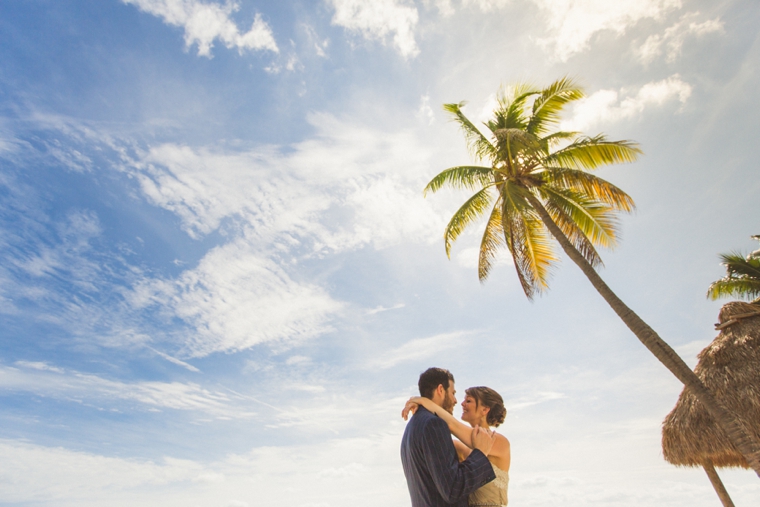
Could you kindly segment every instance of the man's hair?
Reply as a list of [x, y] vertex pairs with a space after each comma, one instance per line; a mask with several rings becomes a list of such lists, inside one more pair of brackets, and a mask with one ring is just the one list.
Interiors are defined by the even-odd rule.
[[435, 367], [431, 367], [422, 373], [419, 378], [418, 384], [420, 395], [431, 400], [434, 392], [437, 389], [438, 385], [442, 385], [445, 390], [448, 390], [450, 382], [454, 382], [454, 377], [448, 370]]

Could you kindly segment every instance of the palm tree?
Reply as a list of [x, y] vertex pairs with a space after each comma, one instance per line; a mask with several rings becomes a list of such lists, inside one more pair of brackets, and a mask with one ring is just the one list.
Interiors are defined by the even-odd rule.
[[658, 334], [617, 297], [594, 269], [602, 264], [596, 246], [614, 247], [616, 236], [616, 212], [630, 212], [634, 207], [633, 200], [619, 188], [588, 172], [604, 165], [635, 161], [642, 152], [634, 141], [608, 141], [605, 136], [586, 137], [579, 133], [556, 130], [562, 110], [568, 103], [583, 98], [583, 92], [571, 79], [563, 78], [540, 90], [525, 84], [500, 91], [492, 118], [484, 124], [491, 136], [487, 138], [462, 112], [463, 104], [445, 104], [444, 108], [461, 127], [472, 155], [477, 159], [487, 161], [488, 166], [456, 166], [443, 171], [428, 183], [425, 192], [435, 192], [445, 186], [476, 191], [452, 217], [444, 233], [446, 253], [450, 254], [451, 245], [464, 230], [488, 212], [488, 216], [480, 247], [478, 274], [483, 283], [493, 267], [494, 257], [505, 246], [512, 256], [522, 288], [529, 299], [548, 288], [549, 269], [557, 260], [551, 241], [552, 236], [567, 255], [583, 272], [594, 287], [643, 344], [702, 402], [760, 476], [760, 443], [750, 437], [736, 417], [722, 406], [689, 367]]
[[[721, 254], [722, 263], [726, 268], [727, 273], [725, 277], [712, 283], [708, 289], [707, 296], [714, 300], [723, 297], [732, 296], [755, 300], [751, 302], [760, 302], [760, 249], [745, 258], [741, 254], [734, 252], [727, 254]], [[752, 239], [760, 240], [760, 235], [754, 235]]]

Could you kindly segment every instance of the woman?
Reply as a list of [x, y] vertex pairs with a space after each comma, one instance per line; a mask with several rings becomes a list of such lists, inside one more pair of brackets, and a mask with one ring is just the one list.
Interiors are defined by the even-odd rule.
[[[453, 441], [460, 461], [465, 460], [472, 450], [471, 434], [472, 427], [479, 426], [488, 430], [492, 427], [497, 427], [505, 420], [506, 412], [502, 397], [492, 389], [480, 386], [466, 389], [466, 395], [461, 405], [463, 410], [461, 419], [470, 424], [470, 428], [458, 420], [446, 410], [425, 397], [413, 397], [406, 403], [401, 416], [406, 420], [410, 412], [414, 413], [419, 405], [434, 413], [446, 422], [451, 432], [458, 440]], [[507, 505], [508, 472], [511, 458], [509, 441], [502, 434], [496, 434], [496, 439], [488, 456], [497, 478], [471, 494], [468, 502], [470, 507], [501, 507]]]

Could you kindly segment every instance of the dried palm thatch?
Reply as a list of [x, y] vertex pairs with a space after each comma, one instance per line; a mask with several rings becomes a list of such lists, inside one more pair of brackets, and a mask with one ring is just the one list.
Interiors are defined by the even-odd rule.
[[[701, 351], [695, 373], [724, 405], [739, 416], [748, 433], [760, 440], [760, 303], [731, 302], [723, 306], [719, 314], [719, 322], [716, 326], [720, 333], [709, 346]], [[684, 389], [680, 395], [676, 405], [663, 422], [662, 439], [663, 454], [667, 461], [678, 466], [703, 466], [724, 507], [735, 507], [714, 467], [739, 467], [750, 468], [745, 459], [716, 424], [707, 411], [688, 390]]]
[[[695, 373], [725, 406], [740, 417], [749, 434], [760, 440], [760, 303], [729, 302], [721, 310], [719, 316], [721, 332], [708, 347], [701, 351]], [[680, 395], [675, 407], [664, 420], [662, 434], [663, 455], [667, 461], [678, 466], [702, 466], [708, 461], [718, 467], [740, 467], [749, 468], [749, 465], [704, 408], [690, 392], [684, 389]], [[734, 320], [728, 327], [723, 325]]]

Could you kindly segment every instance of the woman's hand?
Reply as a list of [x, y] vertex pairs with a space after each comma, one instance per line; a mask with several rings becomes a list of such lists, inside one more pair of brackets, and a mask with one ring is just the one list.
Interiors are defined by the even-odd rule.
[[402, 418], [406, 421], [410, 413], [414, 414], [419, 406], [419, 404], [414, 401], [413, 402], [414, 398], [410, 398], [406, 403], [403, 409], [401, 414]]

